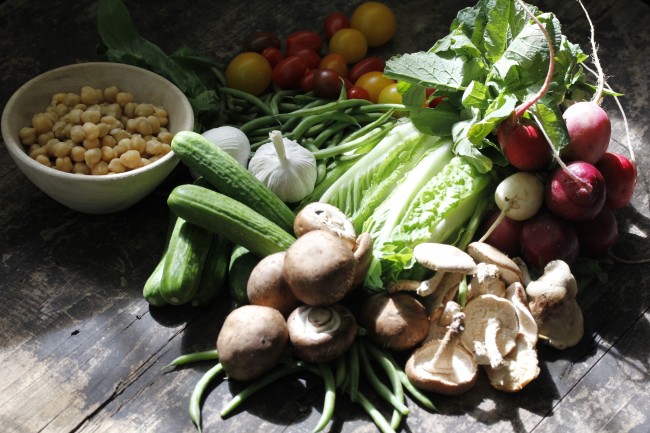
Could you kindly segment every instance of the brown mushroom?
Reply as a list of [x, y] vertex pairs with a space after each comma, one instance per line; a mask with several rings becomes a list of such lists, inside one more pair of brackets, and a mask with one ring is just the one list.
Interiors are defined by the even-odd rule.
[[407, 293], [399, 292], [390, 294], [383, 292], [369, 297], [361, 304], [358, 316], [359, 323], [365, 330], [367, 337], [378, 345], [385, 348], [398, 351], [414, 348], [425, 339], [429, 331], [429, 321], [424, 306], [414, 297]]
[[223, 367], [225, 372], [230, 378], [243, 381], [253, 380], [276, 366], [288, 346], [289, 336], [286, 321], [279, 311], [271, 307], [252, 305], [245, 305], [234, 310], [226, 317], [218, 336], [216, 346], [219, 356], [219, 360]]
[[463, 332], [463, 313], [456, 313], [442, 340], [430, 340], [415, 351], [406, 362], [405, 371], [410, 381], [419, 388], [430, 391], [448, 395], [456, 395], [464, 393], [473, 387], [478, 377], [478, 366], [473, 354], [459, 343], [460, 337]]
[[353, 286], [357, 261], [352, 250], [344, 240], [328, 231], [320, 230], [316, 230], [305, 233], [301, 236], [287, 249], [284, 264], [284, 276], [290, 289], [301, 302], [310, 306], [329, 305], [341, 301]]
[[484, 367], [490, 383], [494, 388], [505, 392], [515, 393], [521, 390], [538, 376], [540, 372], [538, 357], [534, 345], [529, 342], [525, 335], [521, 334], [517, 336], [514, 349], [504, 358], [504, 362], [496, 368], [486, 365]]
[[468, 298], [479, 296], [485, 294], [493, 294], [502, 298], [505, 295], [506, 285], [502, 278], [500, 268], [494, 264], [481, 262], [477, 264], [477, 271], [470, 281], [469, 288]]
[[519, 327], [519, 332], [530, 342], [533, 347], [536, 346], [538, 339], [538, 326], [528, 306], [527, 298], [524, 287], [521, 283], [513, 283], [508, 288], [505, 295], [506, 299], [510, 300], [515, 307], [518, 319]]
[[357, 237], [354, 251], [353, 249], [354, 256], [357, 262], [354, 279], [353, 280], [352, 286], [356, 287], [362, 284], [370, 267], [373, 255], [372, 254], [372, 236], [368, 233], [362, 233]]
[[247, 284], [247, 295], [251, 304], [268, 306], [277, 309], [286, 317], [297, 307], [301, 304], [289, 288], [284, 276], [284, 261], [286, 253], [282, 251], [270, 255], [263, 258], [253, 269], [249, 277]]
[[584, 334], [584, 328], [582, 311], [576, 301], [577, 283], [567, 263], [559, 260], [549, 262], [545, 267], [543, 275], [526, 287], [529, 308], [538, 326], [539, 337], [547, 341], [549, 345], [558, 349], [563, 349], [577, 345]]
[[521, 271], [516, 263], [503, 252], [489, 244], [482, 242], [473, 242], [468, 245], [467, 250], [468, 254], [478, 262], [493, 264], [499, 267], [503, 281], [508, 286], [513, 283], [522, 281], [522, 276]]
[[486, 294], [473, 299], [467, 303], [464, 309], [465, 317], [465, 331], [462, 336], [462, 341], [466, 348], [474, 353], [478, 363], [482, 365], [488, 364], [495, 368], [503, 363], [503, 358], [515, 347], [515, 340], [518, 333], [518, 323], [517, 314], [514, 306], [510, 301], [490, 294]]
[[319, 202], [313, 202], [308, 204], [299, 211], [294, 221], [294, 233], [298, 238], [308, 232], [315, 230], [323, 230], [328, 231], [345, 240], [351, 249], [354, 249], [356, 244], [356, 232], [353, 224], [345, 214], [335, 206], [327, 203]]
[[330, 361], [337, 358], [347, 351], [354, 341], [357, 331], [356, 321], [349, 309], [339, 304], [327, 306], [312, 307], [304, 305], [297, 308], [290, 314], [287, 320], [290, 341], [298, 357], [309, 362], [317, 363]]

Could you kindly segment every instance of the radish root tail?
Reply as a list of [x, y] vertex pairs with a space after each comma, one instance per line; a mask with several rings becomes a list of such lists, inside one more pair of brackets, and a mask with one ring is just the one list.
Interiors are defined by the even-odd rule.
[[592, 54], [593, 62], [597, 72], [597, 90], [593, 97], [592, 101], [598, 105], [602, 103], [605, 85], [605, 76], [597, 53], [598, 49], [595, 40], [595, 28], [588, 12], [581, 0], [577, 0], [577, 1], [585, 13], [590, 29], [590, 42], [592, 49]]

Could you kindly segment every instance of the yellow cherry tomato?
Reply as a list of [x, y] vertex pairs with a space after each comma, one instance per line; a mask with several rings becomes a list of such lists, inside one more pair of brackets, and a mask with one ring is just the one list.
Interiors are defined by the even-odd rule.
[[267, 59], [260, 54], [255, 52], [243, 52], [234, 57], [227, 66], [225, 73], [227, 84], [229, 87], [249, 93], [257, 96], [263, 93], [269, 86], [271, 82], [272, 70], [270, 64]]
[[355, 63], [363, 59], [366, 55], [368, 48], [368, 44], [363, 34], [358, 30], [350, 28], [344, 28], [336, 32], [329, 41], [329, 52], [339, 54], [344, 57], [347, 63]]
[[[381, 91], [378, 97], [378, 104], [402, 104], [402, 95], [398, 92], [398, 83], [393, 83], [384, 87]], [[402, 117], [405, 113], [402, 111], [395, 111], [393, 114], [394, 117]]]
[[394, 83], [394, 80], [385, 77], [381, 71], [372, 71], [364, 74], [360, 77], [357, 80], [354, 84], [365, 89], [368, 92], [370, 99], [373, 103], [377, 103], [381, 92], [385, 87]]
[[389, 7], [382, 3], [373, 1], [369, 1], [363, 3], [356, 8], [352, 15], [350, 20], [351, 28], [361, 31], [366, 38], [369, 47], [375, 47], [386, 43], [394, 37], [397, 25], [395, 16], [393, 12]]

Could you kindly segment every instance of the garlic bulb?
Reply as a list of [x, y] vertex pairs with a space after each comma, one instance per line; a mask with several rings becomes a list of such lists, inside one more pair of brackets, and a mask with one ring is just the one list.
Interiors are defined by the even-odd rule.
[[205, 131], [202, 135], [237, 160], [243, 167], [247, 167], [251, 149], [250, 143], [246, 134], [236, 127], [230, 126], [222, 126]]
[[283, 138], [280, 131], [273, 131], [269, 134], [272, 142], [260, 146], [251, 159], [248, 168], [251, 173], [279, 197], [283, 202], [292, 203], [300, 201], [313, 191], [315, 185], [317, 174], [316, 160], [312, 152], [291, 139]]

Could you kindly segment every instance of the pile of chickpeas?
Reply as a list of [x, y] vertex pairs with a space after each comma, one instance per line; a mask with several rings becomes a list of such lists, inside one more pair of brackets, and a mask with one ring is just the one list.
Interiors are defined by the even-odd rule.
[[148, 103], [136, 103], [131, 93], [121, 91], [115, 86], [99, 89], [84, 85], [78, 93], [58, 93], [53, 95], [50, 105], [44, 111], [33, 116], [31, 126], [22, 127], [19, 132], [20, 139], [30, 157], [44, 165], [65, 172], [88, 175], [103, 175], [121, 173], [148, 165], [170, 152], [173, 135], [167, 130], [168, 114], [164, 108]]

